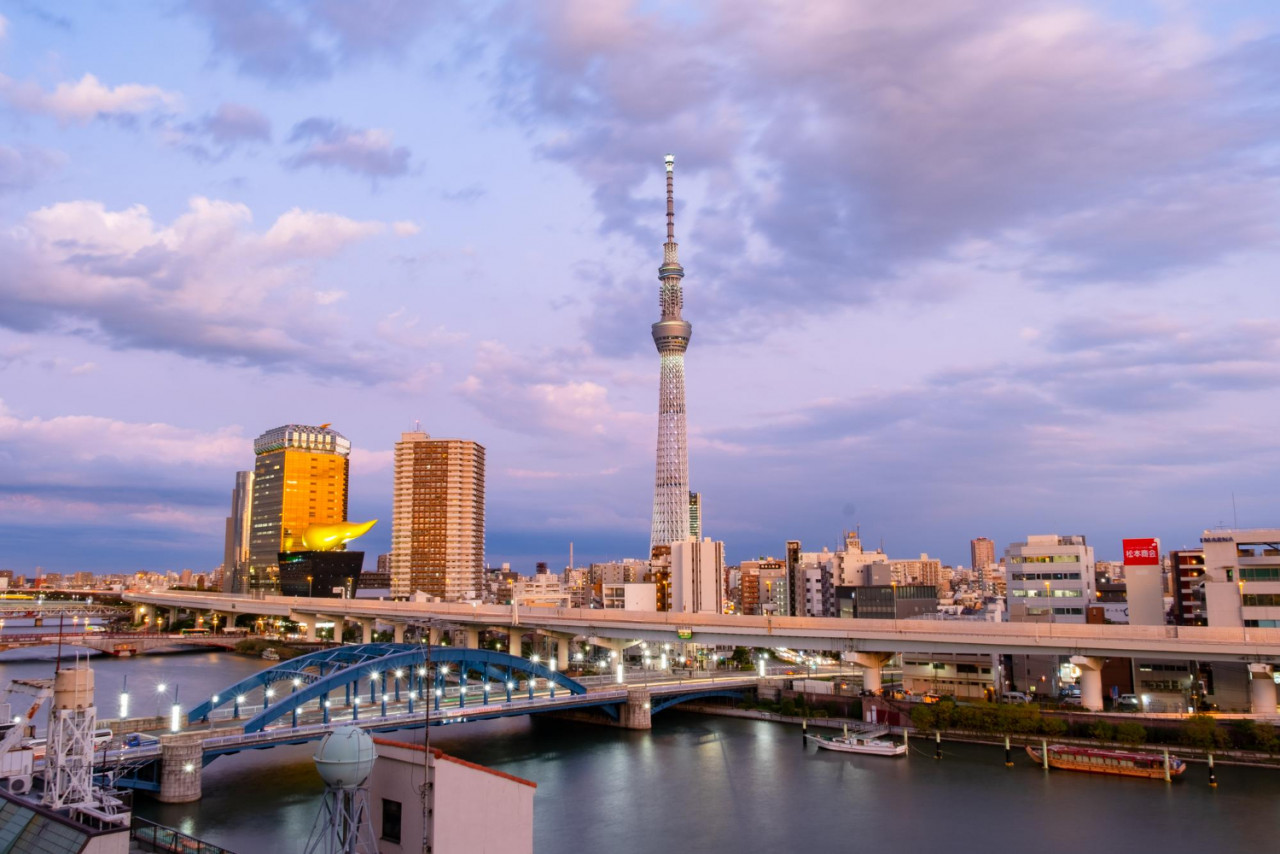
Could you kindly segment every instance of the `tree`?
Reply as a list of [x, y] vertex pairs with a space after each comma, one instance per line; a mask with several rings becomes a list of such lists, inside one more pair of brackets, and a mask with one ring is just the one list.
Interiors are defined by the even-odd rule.
[[1147, 735], [1146, 730], [1143, 726], [1135, 722], [1129, 721], [1125, 721], [1116, 726], [1115, 731], [1115, 736], [1117, 740], [1125, 744], [1136, 745], [1144, 743]]
[[736, 646], [730, 660], [740, 669], [750, 669], [752, 666], [752, 660], [750, 650], [742, 646]]
[[1211, 749], [1215, 747], [1225, 746], [1228, 742], [1229, 738], [1226, 732], [1218, 728], [1216, 720], [1209, 715], [1194, 715], [1186, 720], [1181, 729], [1179, 740], [1183, 744], [1204, 749]]

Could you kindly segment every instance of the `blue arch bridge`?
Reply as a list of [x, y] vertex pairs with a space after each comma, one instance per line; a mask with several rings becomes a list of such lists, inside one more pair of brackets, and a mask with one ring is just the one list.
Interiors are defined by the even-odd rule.
[[113, 769], [117, 785], [159, 792], [161, 800], [193, 800], [181, 791], [183, 782], [193, 784], [198, 797], [200, 768], [222, 755], [318, 740], [338, 725], [355, 724], [374, 733], [550, 712], [586, 721], [633, 729], [649, 729], [652, 714], [684, 702], [715, 697], [739, 698], [756, 687], [757, 676], [736, 674], [721, 678], [674, 679], [658, 671], [631, 672], [625, 680], [586, 685], [537, 661], [490, 650], [397, 643], [372, 643], [329, 648], [283, 661], [218, 692], [188, 711], [186, 729], [151, 742], [101, 753], [103, 768]]

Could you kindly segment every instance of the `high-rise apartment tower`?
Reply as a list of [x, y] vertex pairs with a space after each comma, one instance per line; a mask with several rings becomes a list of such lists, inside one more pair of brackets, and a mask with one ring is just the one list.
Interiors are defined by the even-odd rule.
[[665, 158], [667, 189], [667, 234], [663, 262], [659, 270], [661, 319], [652, 325], [652, 336], [660, 356], [660, 393], [655, 485], [651, 533], [651, 550], [688, 539], [690, 534], [684, 357], [691, 335], [691, 324], [682, 318], [682, 279], [685, 273], [679, 262], [674, 233], [674, 201], [673, 180], [674, 156], [667, 154]]
[[348, 486], [350, 441], [324, 424], [318, 427], [292, 424], [266, 431], [255, 440], [254, 450], [256, 458], [252, 481], [251, 528], [249, 538], [248, 592], [276, 593], [279, 589], [279, 553], [304, 549], [302, 536], [309, 526], [345, 523], [348, 504]]
[[978, 582], [980, 589], [985, 593], [989, 593], [991, 589], [991, 568], [995, 563], [995, 550], [993, 541], [985, 537], [981, 537], [971, 540], [971, 568]]
[[433, 438], [422, 432], [405, 432], [396, 445], [392, 526], [391, 591], [394, 598], [406, 598], [419, 591], [451, 602], [477, 598], [482, 594], [485, 520], [484, 500], [485, 448], [472, 440]]

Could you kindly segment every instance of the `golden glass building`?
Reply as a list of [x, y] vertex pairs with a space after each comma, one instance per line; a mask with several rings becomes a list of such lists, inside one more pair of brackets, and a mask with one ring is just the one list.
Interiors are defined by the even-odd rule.
[[311, 525], [332, 525], [345, 522], [347, 512], [350, 441], [326, 425], [318, 427], [290, 424], [267, 431], [255, 440], [254, 449], [256, 458], [253, 482], [247, 592], [276, 593], [279, 589], [279, 553], [305, 550], [303, 534]]
[[484, 555], [484, 504], [485, 448], [472, 440], [432, 438], [424, 432], [406, 432], [396, 445], [392, 526], [391, 591], [394, 598], [407, 598], [418, 591], [448, 601], [464, 601], [481, 596]]

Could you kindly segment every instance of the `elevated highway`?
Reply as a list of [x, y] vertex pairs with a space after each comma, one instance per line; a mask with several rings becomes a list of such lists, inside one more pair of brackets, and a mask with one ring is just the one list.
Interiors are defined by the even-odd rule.
[[268, 597], [260, 599], [216, 593], [126, 593], [126, 600], [159, 608], [178, 608], [201, 612], [285, 617], [305, 623], [307, 615], [353, 621], [371, 620], [388, 625], [436, 625], [532, 631], [635, 642], [666, 643], [690, 642], [704, 645], [783, 646], [804, 650], [841, 652], [1058, 654], [1103, 657], [1130, 657], [1280, 663], [1280, 629], [974, 622], [942, 620], [893, 620], [774, 617], [507, 606], [294, 597]]
[[864, 685], [873, 692], [881, 688], [881, 670], [895, 654], [1031, 654], [1068, 656], [1081, 670], [1082, 703], [1086, 709], [1099, 710], [1103, 707], [1101, 671], [1107, 658], [1129, 658], [1239, 662], [1249, 665], [1251, 708], [1257, 714], [1276, 715], [1275, 665], [1280, 664], [1280, 629], [1030, 623], [1001, 623], [942, 620], [882, 620], [751, 616], [467, 604], [271, 597], [259, 599], [218, 593], [126, 593], [127, 601], [169, 609], [173, 618], [181, 608], [218, 613], [284, 617], [305, 625], [313, 639], [315, 623], [328, 620], [358, 623], [369, 641], [376, 623], [389, 624], [400, 641], [407, 626], [459, 626], [468, 632], [468, 646], [478, 646], [479, 632], [486, 629], [508, 632], [512, 650], [529, 631], [557, 639], [559, 661], [568, 662], [568, 641], [578, 636], [619, 651], [639, 642], [791, 648], [842, 653], [863, 667]]

